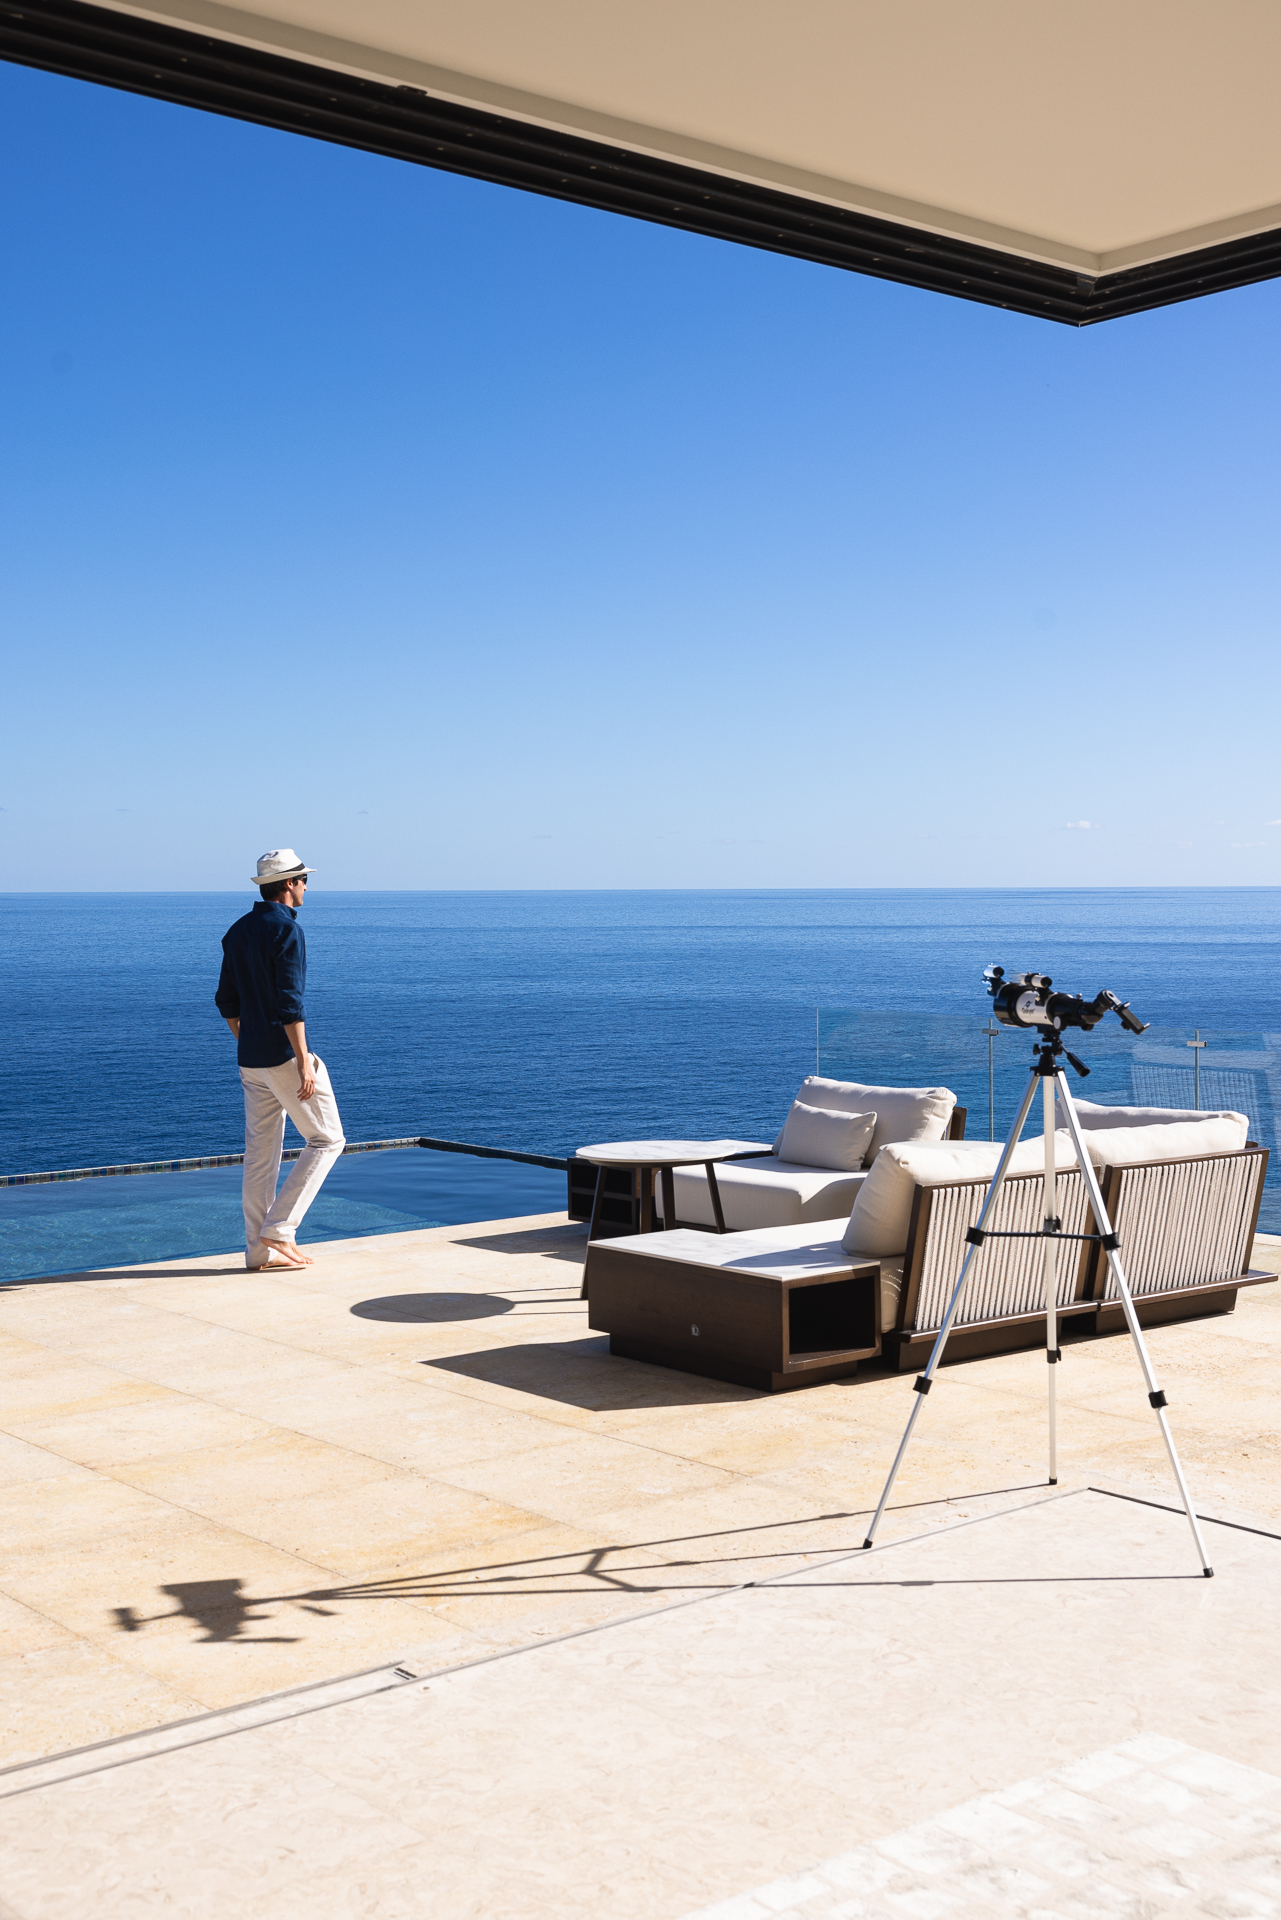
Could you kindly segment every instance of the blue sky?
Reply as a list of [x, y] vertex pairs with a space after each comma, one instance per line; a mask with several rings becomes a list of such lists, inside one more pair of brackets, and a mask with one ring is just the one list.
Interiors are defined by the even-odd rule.
[[0, 64], [0, 237], [8, 286], [0, 314], [0, 546], [8, 701], [0, 793], [0, 888], [238, 888], [267, 846], [297, 846], [332, 887], [458, 887], [1271, 884], [1281, 881], [1281, 794], [1267, 722], [1277, 698], [1278, 282], [1079, 332]]

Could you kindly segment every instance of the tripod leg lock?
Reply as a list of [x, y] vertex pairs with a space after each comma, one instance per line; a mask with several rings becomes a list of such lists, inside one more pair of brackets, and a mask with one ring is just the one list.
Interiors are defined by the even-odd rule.
[[1155, 1409], [1164, 1408], [1168, 1403], [1164, 1391], [1158, 1390], [1149, 1393], [1149, 1399], [1151, 1406]]
[[1046, 1350], [1046, 1356], [1048, 1364], [1055, 1364], [1061, 1361], [1062, 1357], [1061, 1349], [1057, 1347]]
[[914, 1383], [914, 1391], [923, 1395], [928, 1394], [933, 1383], [929, 1377], [921, 1374]]
[[978, 1247], [983, 1245], [987, 1236], [986, 1231], [976, 1226], [972, 1226], [966, 1231], [965, 1239], [968, 1244]]
[[1121, 1243], [1119, 1235], [1114, 1232], [1100, 1236], [1100, 1245], [1104, 1251], [1119, 1251]]

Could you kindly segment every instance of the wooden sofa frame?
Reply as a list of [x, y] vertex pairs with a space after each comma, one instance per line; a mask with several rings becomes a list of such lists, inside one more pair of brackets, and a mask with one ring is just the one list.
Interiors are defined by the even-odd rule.
[[[1177, 1158], [1107, 1167], [1101, 1179], [1103, 1202], [1117, 1233], [1140, 1321], [1143, 1325], [1233, 1311], [1239, 1287], [1274, 1281], [1278, 1276], [1249, 1266], [1269, 1152], [1250, 1141], [1240, 1152]], [[884, 1357], [903, 1371], [925, 1364], [965, 1254], [965, 1231], [976, 1222], [990, 1181], [985, 1178], [915, 1188], [896, 1323], [884, 1333]], [[1043, 1344], [1045, 1337], [1041, 1244], [1030, 1239], [994, 1239], [985, 1245], [950, 1335], [945, 1358], [957, 1360]], [[1106, 1256], [1096, 1241], [1064, 1241], [1059, 1252], [1059, 1315], [1062, 1340], [1124, 1330], [1124, 1310], [1112, 1291]], [[997, 1231], [1034, 1232], [1042, 1225], [1043, 1177], [1039, 1171], [1007, 1177], [991, 1225]], [[1064, 1235], [1098, 1231], [1079, 1167], [1059, 1172], [1059, 1206]]]

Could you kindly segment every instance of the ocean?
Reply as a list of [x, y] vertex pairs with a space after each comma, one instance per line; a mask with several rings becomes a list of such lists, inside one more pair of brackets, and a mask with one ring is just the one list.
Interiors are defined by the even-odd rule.
[[[1198, 1028], [1255, 1059], [1281, 1038], [1281, 889], [645, 891], [339, 893], [316, 888], [300, 911], [308, 940], [307, 1034], [329, 1066], [349, 1140], [423, 1135], [558, 1155], [592, 1140], [660, 1135], [774, 1138], [801, 1077], [815, 1068], [871, 1080], [892, 1056], [897, 1078], [950, 1084], [939, 1059], [966, 1072], [971, 1136], [987, 1134], [984, 965], [1047, 972], [1071, 992], [1111, 987], [1159, 1033], [1168, 1084], [1194, 1055], [1175, 1051]], [[246, 893], [0, 895], [7, 1067], [0, 1090], [0, 1172], [14, 1173], [237, 1152], [243, 1114], [231, 1038], [213, 1005], [222, 932], [251, 902]], [[562, 1190], [554, 1173], [410, 1153], [419, 1174], [405, 1174], [405, 1155], [355, 1156], [342, 1164], [355, 1204], [383, 1205], [399, 1225], [535, 1210], [529, 1198]], [[0, 1191], [0, 1251], [24, 1197], [45, 1238], [52, 1216], [141, 1206], [141, 1183], [129, 1180]], [[1010, 1092], [1026, 1071], [1006, 1049], [994, 1124], [1003, 1131]], [[149, 1238], [144, 1220], [121, 1259], [166, 1258], [179, 1248]], [[1121, 1099], [1130, 1084], [1105, 1071], [1088, 1092]], [[233, 1218], [238, 1169], [227, 1169], [222, 1217]], [[150, 1182], [201, 1181], [212, 1194], [213, 1176], [155, 1175]], [[406, 1179], [432, 1191], [407, 1212]], [[118, 1198], [89, 1200], [89, 1186], [115, 1188]], [[846, 1011], [897, 1017], [850, 1024]]]

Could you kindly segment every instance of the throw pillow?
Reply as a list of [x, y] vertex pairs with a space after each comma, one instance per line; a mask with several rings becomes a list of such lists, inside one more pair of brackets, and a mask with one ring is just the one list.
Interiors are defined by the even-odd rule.
[[840, 1171], [856, 1171], [860, 1169], [872, 1138], [877, 1119], [876, 1113], [850, 1113], [814, 1107], [797, 1100], [793, 1104], [782, 1132], [777, 1150], [779, 1159], [788, 1163]]
[[[889, 1141], [942, 1140], [956, 1103], [956, 1095], [946, 1088], [877, 1087], [839, 1081], [819, 1076], [809, 1076], [802, 1082], [796, 1097], [801, 1103], [822, 1109], [852, 1113], [876, 1112], [876, 1124], [863, 1165], [870, 1167], [883, 1145]], [[774, 1152], [779, 1153], [782, 1139], [781, 1132], [775, 1143]]]

